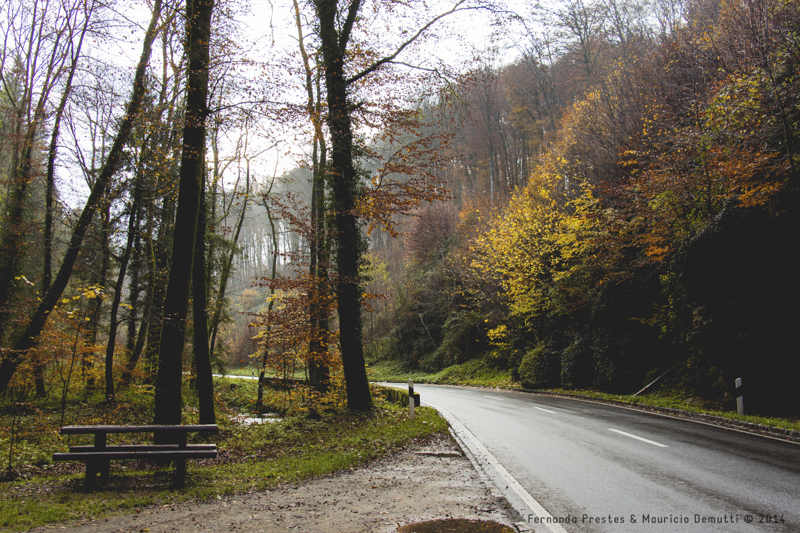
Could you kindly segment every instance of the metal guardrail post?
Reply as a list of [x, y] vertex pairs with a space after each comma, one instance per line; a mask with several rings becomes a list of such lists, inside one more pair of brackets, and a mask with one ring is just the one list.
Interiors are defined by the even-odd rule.
[[739, 415], [744, 415], [743, 391], [742, 382], [742, 378], [736, 378], [735, 382], [737, 401], [737, 411]]
[[409, 391], [409, 418], [414, 420], [415, 416], [415, 402], [413, 384], [413, 379], [409, 379], [408, 383]]

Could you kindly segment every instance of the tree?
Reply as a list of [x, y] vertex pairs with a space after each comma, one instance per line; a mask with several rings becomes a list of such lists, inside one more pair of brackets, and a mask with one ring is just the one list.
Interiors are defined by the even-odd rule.
[[172, 261], [164, 304], [164, 315], [158, 357], [159, 366], [156, 381], [154, 420], [156, 424], [180, 424], [182, 405], [181, 399], [182, 365], [191, 278], [186, 272], [192, 272], [196, 245], [196, 235], [204, 175], [206, 119], [208, 115], [207, 103], [209, 72], [209, 56], [211, 32], [211, 20], [214, 8], [214, 0], [187, 0], [187, 55], [189, 59], [189, 69], [187, 80], [185, 120], [179, 181], [179, 194], [173, 242]]
[[105, 192], [111, 178], [119, 167], [127, 140], [139, 111], [145, 91], [145, 76], [153, 41], [156, 37], [162, 4], [162, 0], [156, 0], [153, 6], [151, 19], [144, 38], [143, 47], [134, 78], [132, 94], [112, 146], [84, 207], [73, 229], [67, 249], [58, 272], [50, 288], [43, 296], [40, 302], [16, 343], [10, 356], [4, 359], [0, 366], [0, 392], [5, 391], [13, 375], [22, 360], [37, 343], [37, 339], [49, 316], [67, 285], [84, 237]]
[[[57, 129], [77, 64], [80, 49], [92, 11], [85, 11], [86, 20], [81, 31], [77, 28], [81, 10], [75, 1], [25, 3], [16, 1], [3, 3], [0, 14], [3, 19], [3, 47], [0, 51], [0, 79], [5, 100], [12, 109], [12, 134], [9, 191], [4, 203], [3, 222], [0, 232], [0, 341], [4, 338], [11, 315], [14, 296], [21, 270], [21, 262], [26, 253], [27, 241], [25, 233], [26, 200], [36, 173], [36, 145], [49, 112], [50, 101], [62, 76], [67, 72], [68, 81], [58, 109], [52, 143], [57, 137]], [[71, 67], [66, 66], [71, 58]]]
[[330, 138], [329, 180], [332, 193], [336, 276], [336, 294], [343, 368], [345, 377], [349, 410], [364, 411], [371, 409], [372, 403], [364, 361], [362, 337], [362, 282], [360, 273], [366, 248], [362, 233], [363, 220], [358, 211], [365, 190], [362, 186], [357, 160], [360, 150], [354, 134], [353, 119], [356, 108], [352, 91], [369, 77], [390, 66], [404, 50], [421, 38], [434, 24], [453, 13], [475, 7], [462, 0], [403, 34], [403, 39], [394, 50], [383, 56], [371, 51], [363, 56], [353, 53], [363, 45], [354, 38], [353, 32], [360, 18], [364, 3], [360, 0], [341, 3], [337, 0], [314, 0], [314, 5], [324, 73], [327, 107], [326, 121]]

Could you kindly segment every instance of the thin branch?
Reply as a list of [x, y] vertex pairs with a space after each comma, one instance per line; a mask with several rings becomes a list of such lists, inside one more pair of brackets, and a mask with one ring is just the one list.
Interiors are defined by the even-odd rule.
[[390, 55], [384, 57], [345, 81], [348, 85], [353, 83], [375, 71], [385, 64], [392, 63], [403, 50], [416, 41], [426, 31], [440, 20], [454, 13], [474, 10], [487, 9], [483, 5], [462, 7], [468, 0], [459, 0], [452, 8], [438, 15], [429, 21], [418, 30], [414, 35], [404, 42]]

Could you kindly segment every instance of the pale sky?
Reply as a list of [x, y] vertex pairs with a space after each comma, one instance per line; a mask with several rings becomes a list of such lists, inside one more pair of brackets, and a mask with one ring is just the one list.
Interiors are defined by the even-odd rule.
[[[446, 62], [450, 67], [468, 64], [473, 57], [494, 44], [507, 51], [499, 53], [499, 62], [512, 61], [517, 53], [502, 42], [492, 42], [493, 28], [491, 15], [485, 11], [470, 11], [448, 16], [432, 28], [440, 38], [434, 45], [409, 47], [397, 60], [420, 66], [434, 67], [437, 60]], [[247, 42], [243, 51], [244, 57], [256, 62], [273, 61], [297, 50], [297, 30], [295, 24], [291, 0], [249, 0], [235, 4], [248, 6], [234, 14], [236, 28]], [[269, 150], [276, 140], [260, 137], [256, 131], [251, 136], [249, 153], [253, 156], [250, 171], [263, 181], [276, 173], [281, 174], [295, 167], [299, 156], [308, 144], [307, 135], [294, 133], [288, 129], [281, 131], [281, 124], [266, 125], [261, 126], [281, 142], [281, 146]], [[129, 0], [130, 8], [120, 15], [136, 23], [140, 28], [121, 31], [115, 36], [120, 40], [94, 44], [92, 54], [100, 55], [108, 61], [132, 72], [141, 52], [142, 34], [149, 20], [150, 12], [145, 0]], [[70, 179], [62, 168], [62, 183], [73, 191], [61, 191], [69, 203], [81, 204], [88, 193], [83, 180]], [[374, 30], [389, 49], [398, 28], [389, 26], [382, 34], [380, 27]], [[294, 95], [289, 90], [276, 98], [301, 102], [304, 96], [299, 87]], [[449, 3], [443, 0], [436, 0], [432, 13], [445, 12]], [[223, 147], [231, 150], [240, 135], [233, 133]], [[232, 168], [227, 174], [229, 186], [236, 175], [236, 169]], [[508, 0], [516, 3], [518, 11], [524, 11], [523, 0]], [[252, 77], [256, 86], [262, 74], [254, 72]], [[159, 53], [155, 49], [151, 62], [157, 62]], [[118, 87], [127, 96], [131, 87]], [[403, 24], [400, 19], [383, 24]], [[299, 58], [290, 66], [300, 68]], [[372, 26], [381, 25], [377, 20], [367, 23]]]

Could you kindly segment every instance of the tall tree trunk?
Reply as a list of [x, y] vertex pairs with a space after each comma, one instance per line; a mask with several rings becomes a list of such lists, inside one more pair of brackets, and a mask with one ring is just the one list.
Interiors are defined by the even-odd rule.
[[145, 355], [145, 382], [151, 384], [155, 382], [158, 365], [158, 353], [160, 346], [163, 321], [164, 302], [167, 288], [169, 267], [171, 259], [172, 235], [174, 228], [175, 206], [175, 198], [171, 194], [164, 199], [164, 204], [159, 215], [159, 232], [158, 237], [151, 248], [151, 278], [153, 292]]
[[140, 107], [142, 98], [145, 92], [145, 75], [153, 41], [160, 16], [162, 0], [155, 0], [151, 20], [146, 33], [142, 51], [135, 75], [132, 94], [123, 120], [117, 133], [113, 146], [95, 183], [85, 206], [74, 228], [61, 266], [50, 288], [45, 294], [21, 336], [14, 346], [14, 351], [9, 354], [0, 365], [0, 393], [4, 392], [20, 363], [36, 343], [49, 315], [60, 298], [69, 280], [84, 237], [112, 175], [116, 172], [121, 160], [122, 152]]
[[[101, 247], [100, 271], [92, 277], [93, 284], [100, 286], [104, 293], [107, 286], [107, 280], [111, 259], [109, 245], [110, 236], [111, 198], [106, 198], [101, 213], [100, 249]], [[103, 298], [96, 298], [90, 302], [91, 310], [85, 335], [87, 344], [93, 347], [97, 344], [103, 306]], [[84, 370], [94, 368], [94, 362], [92, 354], [84, 351], [82, 363]], [[96, 386], [93, 374], [89, 374], [86, 386], [88, 390], [93, 390]]]
[[328, 251], [325, 224], [325, 168], [327, 164], [327, 148], [323, 134], [320, 77], [316, 77], [316, 104], [314, 79], [309, 56], [305, 48], [299, 2], [294, 0], [295, 19], [298, 30], [298, 42], [305, 69], [305, 84], [307, 95], [306, 111], [314, 127], [314, 134], [312, 154], [312, 166], [311, 229], [309, 274], [311, 285], [309, 299], [310, 338], [309, 345], [308, 377], [311, 385], [320, 392], [327, 392], [329, 381], [329, 368], [327, 362], [329, 343], [328, 317], [329, 305], [327, 294], [328, 277], [327, 272]]
[[142, 245], [138, 227], [134, 230], [135, 234], [131, 259], [131, 269], [128, 296], [128, 304], [130, 307], [126, 321], [126, 343], [125, 347], [128, 354], [132, 353], [134, 349], [139, 327], [139, 320], [140, 302], [139, 297], [142, 290], [142, 284], [141, 280], [143, 260]]
[[158, 357], [158, 368], [155, 393], [154, 420], [156, 424], [180, 424], [182, 406], [181, 397], [181, 382], [182, 362], [194, 250], [200, 199], [205, 138], [205, 120], [208, 113], [207, 105], [210, 32], [214, 0], [187, 0], [187, 22], [189, 70], [187, 80], [187, 99], [179, 184], [179, 193], [173, 244], [172, 261], [164, 306], [164, 315]]
[[[148, 264], [150, 268], [150, 279], [148, 283], [143, 307], [141, 325], [134, 344], [130, 351], [130, 355], [125, 368], [121, 377], [121, 386], [127, 386], [130, 382], [134, 371], [137, 365], [145, 345], [145, 339], [149, 338], [149, 330], [154, 304], [154, 295], [158, 279], [157, 274], [155, 252], [155, 247], [153, 241], [153, 210], [151, 205], [148, 214], [148, 218], [146, 226], [147, 242], [147, 252]], [[134, 335], [130, 331], [129, 335]]]
[[[72, 83], [79, 59], [84, 38], [91, 18], [90, 13], [93, 8], [92, 4], [92, 8], [88, 8], [79, 40], [72, 55], [72, 62], [61, 99], [56, 111], [48, 152], [46, 176], [45, 205], [45, 223], [43, 239], [43, 267], [42, 292], [46, 293], [50, 286], [52, 278], [52, 250], [53, 228], [53, 216], [55, 188], [54, 174], [58, 140], [61, 122], [71, 91]], [[37, 360], [34, 371], [37, 397], [42, 397], [46, 395], [44, 380], [45, 365]]]
[[267, 313], [267, 336], [262, 351], [262, 365], [259, 375], [256, 405], [256, 411], [261, 412], [263, 408], [263, 398], [265, 371], [269, 357], [270, 348], [269, 339], [271, 313], [274, 306], [274, 301], [275, 287], [274, 283], [277, 273], [278, 239], [274, 220], [265, 194], [263, 204], [266, 210], [271, 232], [272, 248], [272, 256], [270, 278], [273, 282], [269, 285], [270, 289], [270, 295]]
[[231, 244], [231, 249], [230, 253], [226, 259], [220, 277], [218, 294], [215, 300], [214, 313], [210, 325], [210, 353], [213, 355], [215, 349], [216, 339], [218, 333], [224, 301], [227, 284], [232, 268], [233, 261], [246, 214], [248, 202], [250, 195], [250, 164], [248, 158], [246, 170], [246, 183], [244, 200]]
[[82, 46], [91, 18], [91, 13], [94, 7], [93, 1], [91, 7], [87, 6], [85, 15], [84, 24], [80, 34], [78, 42], [72, 54], [72, 61], [60, 102], [56, 111], [48, 152], [45, 201], [45, 215], [43, 271], [42, 291], [46, 292], [50, 286], [52, 278], [52, 249], [53, 227], [53, 208], [55, 188], [54, 171], [61, 121], [71, 92], [72, 84], [81, 54]]
[[194, 349], [197, 378], [197, 389], [199, 404], [199, 423], [204, 424], [216, 424], [214, 405], [214, 389], [207, 323], [207, 298], [205, 270], [206, 263], [205, 252], [206, 231], [207, 227], [205, 193], [205, 180], [202, 178], [201, 194], [196, 235], [192, 280], [193, 286], [193, 315]]
[[[46, 117], [46, 109], [50, 94], [60, 74], [67, 57], [59, 43], [68, 31], [69, 24], [56, 28], [48, 28], [55, 36], [43, 77], [37, 68], [45, 23], [42, 12], [32, 9], [31, 14], [29, 33], [25, 34], [21, 28], [19, 34], [10, 38], [21, 37], [19, 44], [25, 47], [24, 57], [18, 57], [23, 66], [20, 78], [23, 86], [17, 100], [9, 98], [9, 102], [14, 110], [15, 132], [14, 138], [20, 140], [14, 144], [10, 173], [9, 191], [5, 198], [2, 225], [0, 229], [0, 343], [7, 332], [20, 271], [20, 261], [25, 255], [28, 240], [24, 222], [29, 185], [33, 179], [33, 166], [32, 159], [40, 128]], [[33, 105], [35, 79], [41, 77], [41, 83], [37, 103]], [[14, 31], [7, 27], [3, 46], [9, 45], [8, 39]], [[2, 383], [3, 370], [0, 366], [0, 386]]]
[[334, 206], [334, 221], [336, 232], [336, 261], [337, 273], [336, 284], [342, 358], [349, 409], [355, 411], [366, 411], [372, 409], [372, 400], [365, 365], [362, 340], [362, 289], [360, 279], [360, 270], [365, 244], [362, 237], [356, 205], [360, 190], [358, 178], [353, 159], [353, 137], [348, 95], [348, 85], [344, 70], [346, 49], [360, 6], [360, 0], [352, 0], [340, 31], [336, 26], [338, 18], [337, 0], [314, 0], [318, 18], [327, 93], [328, 113], [327, 120], [331, 138], [331, 177]]
[[138, 214], [142, 193], [142, 173], [137, 171], [137, 175], [129, 218], [126, 247], [120, 260], [119, 270], [115, 289], [115, 293], [110, 312], [109, 336], [105, 356], [105, 390], [106, 398], [111, 399], [114, 395], [113, 364], [114, 352], [116, 344], [116, 336], [118, 325], [117, 315], [122, 295], [124, 282], [135, 239]]

